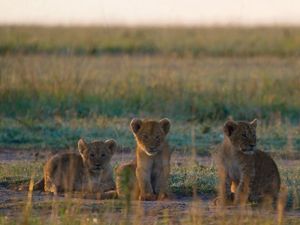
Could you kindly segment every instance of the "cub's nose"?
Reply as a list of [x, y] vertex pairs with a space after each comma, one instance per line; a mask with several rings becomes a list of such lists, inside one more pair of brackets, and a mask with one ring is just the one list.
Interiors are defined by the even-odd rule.
[[256, 144], [250, 144], [250, 146], [252, 149], [256, 147]]
[[94, 165], [97, 167], [100, 167], [102, 165], [99, 163]]

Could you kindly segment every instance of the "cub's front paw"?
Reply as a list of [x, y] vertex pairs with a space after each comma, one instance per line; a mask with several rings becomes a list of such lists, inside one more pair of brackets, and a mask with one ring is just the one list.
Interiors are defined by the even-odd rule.
[[157, 200], [157, 196], [155, 194], [147, 193], [146, 194], [142, 194], [139, 196], [139, 200], [144, 201], [153, 201]]
[[234, 204], [234, 194], [232, 193], [228, 195], [224, 198], [223, 198], [220, 196], [218, 196], [212, 201], [214, 206], [229, 206]]
[[111, 191], [107, 191], [101, 194], [101, 199], [117, 199], [118, 197], [118, 195], [116, 191], [114, 190], [109, 190]]
[[157, 200], [162, 200], [160, 201], [165, 200], [167, 200], [173, 197], [171, 196], [167, 193], [160, 193], [157, 198]]

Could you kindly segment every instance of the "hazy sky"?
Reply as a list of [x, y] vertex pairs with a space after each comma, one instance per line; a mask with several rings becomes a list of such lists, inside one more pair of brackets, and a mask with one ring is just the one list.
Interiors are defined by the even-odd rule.
[[208, 25], [213, 24], [244, 24], [248, 25], [265, 24], [296, 24], [300, 25], [300, 0], [0, 0], [0, 23], [45, 24], [62, 24], [66, 25], [75, 24], [101, 24], [105, 25], [118, 24], [132, 25], [153, 24], [178, 24], [191, 25], [204, 24]]

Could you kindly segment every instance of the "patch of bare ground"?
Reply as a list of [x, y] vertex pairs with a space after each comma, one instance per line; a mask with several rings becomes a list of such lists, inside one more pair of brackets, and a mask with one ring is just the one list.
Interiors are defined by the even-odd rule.
[[[120, 221], [139, 224], [153, 224], [158, 223], [181, 224], [191, 223], [191, 221], [207, 224], [215, 224], [221, 221], [228, 221], [233, 218], [240, 221], [242, 223], [260, 218], [271, 219], [276, 223], [278, 215], [275, 210], [263, 211], [259, 209], [250, 207], [242, 210], [240, 208], [230, 207], [221, 210], [213, 205], [211, 200], [215, 197], [211, 195], [203, 195], [195, 197], [189, 197], [177, 195], [172, 196], [172, 199], [164, 201], [153, 201], [145, 202], [133, 201], [129, 202], [118, 200], [100, 200], [90, 197], [81, 198], [77, 197], [61, 196], [56, 196], [35, 190], [31, 195], [27, 190], [18, 191], [15, 185], [7, 186], [2, 184], [0, 187], [0, 215], [15, 220], [22, 220], [24, 213], [28, 213], [28, 207], [30, 210], [30, 215], [49, 220], [59, 220], [62, 211], [73, 218], [77, 218], [85, 217], [87, 220], [98, 221], [104, 218], [110, 218], [108, 222], [111, 224], [119, 224]], [[0, 149], [0, 163], [4, 163], [28, 161], [44, 161], [57, 152], [48, 150], [43, 151], [31, 150], [9, 149]], [[178, 166], [188, 166], [192, 160], [205, 167], [209, 167], [213, 166], [213, 161], [211, 157], [197, 157], [193, 160], [191, 156], [182, 155], [174, 153], [172, 157], [171, 164]], [[134, 158], [134, 154], [123, 153], [117, 153], [113, 158], [113, 163], [120, 163], [129, 161]], [[285, 221], [298, 221], [300, 224], [300, 212], [294, 210], [285, 212]], [[299, 165], [299, 160], [278, 159], [277, 163], [285, 167], [291, 167]]]

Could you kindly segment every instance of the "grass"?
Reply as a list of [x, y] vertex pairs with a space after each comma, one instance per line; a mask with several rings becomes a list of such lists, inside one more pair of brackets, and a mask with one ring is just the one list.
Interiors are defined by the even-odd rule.
[[13, 54], [18, 53], [33, 54], [40, 53], [70, 55], [92, 55], [115, 54], [158, 54], [184, 56], [188, 55], [195, 56], [237, 56], [241, 57], [256, 56], [299, 56], [300, 52], [300, 29], [296, 27], [265, 27], [249, 28], [229, 27], [225, 28], [219, 27], [206, 28], [196, 27], [187, 28], [177, 27], [154, 28], [156, 27], [142, 28], [105, 27], [17, 27], [2, 26], [0, 29], [0, 54]]
[[[29, 200], [17, 203], [13, 207], [23, 208], [23, 215], [17, 217], [5, 216], [0, 213], [0, 224], [17, 224], [21, 221], [26, 222], [25, 224], [43, 224], [44, 218], [49, 218], [46, 223], [49, 224], [108, 224], [139, 224], [143, 218], [147, 218], [147, 204], [141, 206], [142, 210], [133, 201], [129, 206], [124, 202], [117, 200], [112, 200], [93, 202], [88, 202], [78, 199], [58, 199], [54, 201], [48, 198], [43, 201]], [[268, 211], [262, 212], [261, 209], [255, 209], [243, 211], [232, 209], [228, 211], [217, 211], [213, 208], [207, 211], [207, 207], [213, 203], [205, 202], [201, 203], [201, 199], [194, 202], [190, 202], [188, 207], [191, 207], [188, 213], [173, 219], [182, 224], [209, 224], [214, 223], [218, 220], [222, 220], [225, 224], [240, 224], [243, 220], [242, 224], [277, 224], [276, 217], [273, 213]], [[216, 172], [214, 167], [205, 167], [199, 164], [191, 165], [186, 163], [180, 166], [172, 163], [170, 181], [170, 189], [172, 193], [182, 196], [192, 196], [195, 190], [199, 196], [208, 196], [209, 202], [216, 195], [217, 191], [216, 189], [218, 180], [216, 176]], [[5, 181], [11, 185], [18, 185], [29, 181], [33, 173], [36, 180], [42, 176], [42, 164], [39, 162], [33, 162], [19, 161], [14, 163], [2, 163], [0, 166], [0, 179], [3, 187]], [[288, 165], [288, 161], [284, 161], [277, 159], [282, 179], [283, 186], [287, 186], [288, 193], [287, 206], [289, 210], [300, 210], [299, 194], [300, 188], [300, 169], [298, 164]], [[170, 206], [165, 206], [165, 212], [161, 216], [153, 218], [158, 224], [167, 224], [170, 219], [175, 216], [171, 211], [178, 210]], [[298, 224], [299, 218], [290, 215], [283, 219], [289, 224]], [[111, 214], [118, 218], [118, 220], [110, 219]], [[13, 214], [14, 210], [11, 206], [7, 206]], [[188, 204], [183, 202], [180, 204]], [[47, 215], [51, 212], [51, 216]]]
[[[207, 167], [198, 163], [194, 165], [187, 163], [178, 165], [173, 163], [171, 167], [171, 173], [169, 182], [170, 190], [173, 194], [184, 196], [192, 196], [194, 191], [200, 195], [216, 196], [217, 192], [217, 185], [218, 181], [216, 169], [214, 165]], [[25, 182], [28, 183], [32, 177], [36, 181], [40, 179], [43, 175], [43, 161], [24, 161], [20, 161], [0, 164], [0, 174], [1, 186], [17, 186]], [[282, 181], [282, 185], [287, 187], [288, 193], [288, 198], [287, 207], [295, 209], [300, 209], [300, 169], [299, 165], [287, 165], [289, 161], [277, 159], [277, 164], [278, 162]], [[115, 167], [119, 162], [114, 162]]]
[[239, 119], [249, 119], [255, 117], [266, 119], [278, 117], [299, 121], [298, 109], [300, 105], [299, 97], [300, 92], [298, 87], [300, 83], [299, 69], [300, 63], [296, 58], [279, 60], [274, 58], [243, 59], [235, 58], [204, 58], [196, 59], [192, 58], [138, 57], [121, 56], [115, 57], [70, 57], [40, 56], [6, 56], [0, 58], [1, 69], [0, 104], [2, 117], [30, 117], [43, 119], [56, 116], [69, 117], [88, 117], [94, 114], [99, 114], [109, 116], [168, 116], [175, 119], [196, 120], [200, 121], [209, 120], [223, 120], [230, 116]]
[[[80, 137], [90, 140], [105, 139], [114, 138], [120, 146], [119, 150], [125, 152], [131, 151], [136, 147], [132, 133], [129, 128], [130, 118], [113, 118], [101, 116], [94, 116], [90, 118], [83, 118], [63, 119], [57, 116], [53, 119], [49, 118], [45, 120], [26, 118], [17, 119], [11, 118], [3, 118], [0, 124], [0, 144], [2, 148], [41, 149], [77, 149], [76, 144]], [[173, 120], [172, 127], [169, 136], [170, 147], [176, 152], [182, 154], [190, 154], [193, 146], [196, 150], [197, 154], [202, 155], [210, 155], [218, 144], [222, 142], [223, 138], [222, 129], [223, 122], [206, 122], [202, 123], [194, 122], [179, 121]], [[300, 149], [299, 127], [287, 124], [275, 125], [271, 125], [261, 120], [258, 129], [258, 144], [263, 150], [282, 154], [299, 153]], [[193, 142], [192, 129], [195, 135]]]
[[[250, 59], [228, 58], [188, 58], [181, 59], [176, 57], [146, 56], [141, 57], [127, 56], [79, 57], [75, 56], [69, 57], [40, 55], [34, 56], [0, 56], [0, 114], [1, 118], [0, 127], [1, 131], [0, 142], [5, 146], [24, 147], [43, 147], [60, 148], [69, 145], [80, 136], [85, 135], [93, 137], [110, 136], [123, 140], [128, 137], [128, 125], [131, 117], [152, 117], [156, 118], [167, 117], [183, 126], [187, 122], [199, 127], [201, 134], [219, 128], [230, 115], [233, 119], [251, 120], [256, 117], [271, 127], [277, 126], [279, 130], [273, 130], [264, 142], [269, 148], [273, 146], [273, 140], [278, 139], [278, 148], [283, 147], [287, 141], [287, 132], [283, 136], [277, 123], [291, 125], [293, 132], [292, 140], [297, 150], [299, 145], [297, 124], [299, 123], [300, 91], [299, 61], [295, 58], [282, 59], [274, 58], [258, 58]], [[191, 140], [186, 138], [190, 133], [189, 129], [176, 136], [174, 143], [182, 146]], [[203, 140], [212, 139], [217, 143], [220, 138], [214, 136], [206, 135]], [[106, 122], [119, 120], [118, 118], [127, 118], [121, 124]], [[111, 126], [106, 130], [107, 123]], [[208, 147], [205, 143], [203, 148]]]
[[[300, 170], [294, 158], [300, 150], [300, 88], [300, 28], [295, 27], [221, 28], [174, 28], [70, 27], [1, 27], [0, 32], [0, 148], [37, 149], [75, 149], [79, 136], [89, 140], [113, 138], [117, 140], [121, 150], [134, 149], [134, 141], [128, 126], [132, 117], [171, 118], [172, 125], [169, 141], [173, 151], [178, 155], [186, 157], [191, 156], [191, 149], [195, 149], [198, 155], [210, 155], [222, 140], [222, 126], [227, 118], [232, 117], [238, 120], [251, 120], [256, 117], [260, 122], [258, 128], [258, 143], [262, 149], [275, 153], [284, 185], [288, 186], [287, 201], [288, 209], [299, 210]], [[0, 224], [105, 224], [143, 224], [151, 205], [141, 204], [142, 210], [135, 206], [127, 208], [125, 202], [115, 201], [86, 203], [80, 200], [38, 202], [30, 195], [19, 204], [14, 197], [0, 206]], [[298, 215], [285, 217], [280, 223], [281, 210], [275, 215], [267, 211], [245, 210], [211, 211], [204, 200], [190, 202], [187, 214], [181, 214], [180, 204], [168, 207], [161, 205], [154, 219], [150, 216], [152, 224], [173, 224], [172, 215], [176, 214], [181, 224], [299, 224]], [[198, 164], [181, 165], [174, 163], [171, 169], [170, 188], [173, 193], [182, 196], [191, 196], [194, 191], [201, 196], [210, 198], [216, 195], [217, 178], [214, 166], [204, 167]], [[0, 164], [0, 188], [11, 187], [30, 180], [32, 176], [37, 179], [42, 176], [42, 162], [21, 160]], [[4, 213], [12, 211], [16, 213], [8, 216]]]

